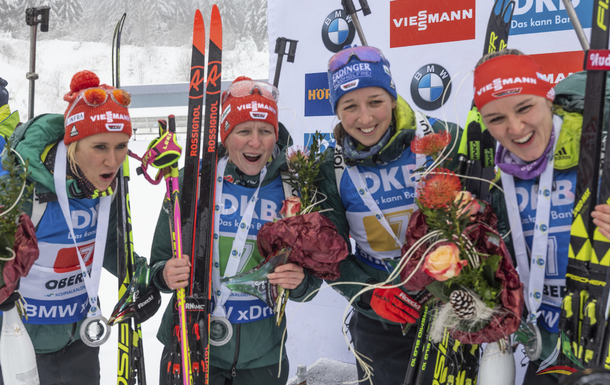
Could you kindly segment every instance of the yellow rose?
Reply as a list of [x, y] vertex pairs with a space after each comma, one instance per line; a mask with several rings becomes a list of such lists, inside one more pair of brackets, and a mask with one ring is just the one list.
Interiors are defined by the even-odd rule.
[[426, 256], [423, 267], [425, 273], [439, 281], [444, 281], [457, 276], [460, 274], [462, 268], [467, 265], [467, 260], [460, 260], [458, 247], [452, 243], [447, 243], [447, 244], [440, 246]]

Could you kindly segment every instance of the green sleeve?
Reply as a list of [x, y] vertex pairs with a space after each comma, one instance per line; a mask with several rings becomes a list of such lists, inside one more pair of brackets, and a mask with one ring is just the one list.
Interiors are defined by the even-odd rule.
[[316, 296], [314, 295], [309, 296], [312, 292], [320, 288], [322, 280], [309, 273], [305, 268], [304, 270], [305, 276], [301, 284], [294, 289], [290, 290], [289, 298], [294, 301], [301, 302], [307, 302], [313, 299]]
[[169, 210], [166, 202], [164, 202], [157, 221], [153, 238], [150, 257], [150, 261], [152, 282], [163, 292], [169, 293], [174, 291], [168, 288], [163, 278], [162, 273], [166, 263], [173, 255], [171, 240], [171, 234], [169, 224]]

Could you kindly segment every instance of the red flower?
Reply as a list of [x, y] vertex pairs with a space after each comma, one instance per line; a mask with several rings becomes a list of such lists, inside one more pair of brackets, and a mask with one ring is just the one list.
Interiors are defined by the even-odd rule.
[[411, 149], [414, 153], [426, 155], [433, 156], [437, 154], [447, 146], [451, 141], [451, 134], [446, 131], [441, 131], [441, 132], [425, 135], [422, 137], [416, 137], [411, 143]]
[[459, 179], [452, 171], [443, 168], [439, 168], [424, 179], [423, 179], [418, 191], [419, 195], [419, 201], [426, 207], [432, 209], [447, 208], [453, 201], [457, 192], [461, 190], [461, 184]]

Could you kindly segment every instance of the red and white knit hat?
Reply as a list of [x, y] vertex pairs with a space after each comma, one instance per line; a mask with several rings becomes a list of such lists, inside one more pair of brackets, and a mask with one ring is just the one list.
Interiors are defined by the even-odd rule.
[[474, 102], [479, 110], [486, 104], [500, 98], [517, 95], [535, 95], [543, 97], [553, 101], [555, 96], [553, 85], [546, 80], [540, 68], [531, 57], [524, 55], [503, 55], [491, 59], [483, 63], [476, 68], [474, 72]]
[[95, 73], [85, 70], [75, 74], [71, 80], [70, 91], [63, 97], [69, 104], [64, 115], [65, 136], [64, 141], [66, 145], [70, 143], [95, 134], [111, 132], [116, 133], [124, 133], [131, 137], [132, 129], [128, 106], [130, 102], [129, 96], [126, 92], [104, 84], [100, 85], [100, 80]]
[[227, 91], [223, 93], [222, 98], [223, 102], [222, 106], [223, 110], [220, 120], [220, 133], [221, 141], [224, 145], [226, 137], [231, 133], [235, 126], [241, 123], [249, 121], [259, 121], [271, 124], [275, 130], [276, 140], [278, 135], [277, 90], [270, 84], [253, 80], [247, 77], [242, 76], [235, 79]]

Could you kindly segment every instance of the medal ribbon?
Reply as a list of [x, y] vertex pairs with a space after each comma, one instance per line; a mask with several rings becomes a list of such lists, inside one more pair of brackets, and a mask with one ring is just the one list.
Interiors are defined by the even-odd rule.
[[90, 307], [86, 317], [92, 317], [101, 315], [101, 311], [98, 306], [98, 292], [106, 245], [108, 226], [109, 223], [111, 196], [106, 196], [100, 197], [97, 222], [95, 242], [91, 274], [89, 274], [77, 244], [70, 213], [70, 209], [66, 187], [66, 178], [67, 154], [66, 147], [63, 140], [58, 145], [57, 154], [54, 167], [54, 182], [59, 203], [65, 220], [70, 232], [78, 258], [81, 271], [89, 299]]
[[[224, 285], [220, 283], [220, 257], [219, 253], [220, 225], [220, 215], [222, 210], [224, 210], [224, 204], [222, 198], [222, 193], [225, 168], [228, 162], [228, 157], [224, 157], [218, 162], [214, 213], [214, 235], [213, 258], [213, 286], [216, 304], [215, 308], [212, 315], [218, 317], [227, 317], [224, 305], [230, 296], [231, 290]], [[236, 275], [240, 266], [241, 259], [247, 239], [259, 191], [267, 171], [265, 166], [260, 173], [260, 178], [258, 187], [249, 201], [234, 238], [228, 262], [223, 277], [230, 277]]]
[[[556, 139], [553, 145], [552, 151], [548, 153], [546, 169], [541, 173], [537, 197], [536, 216], [531, 256], [529, 261], [524, 235], [513, 176], [504, 172], [500, 173], [504, 190], [511, 232], [519, 276], [524, 286], [524, 290], [527, 294], [528, 322], [536, 324], [539, 316], [543, 293], [548, 247], [548, 238], [550, 227], [550, 215], [552, 188], [554, 169], [554, 157], [556, 144], [558, 140]], [[555, 132], [555, 138], [558, 138], [562, 122], [561, 117], [553, 116], [553, 128]]]

